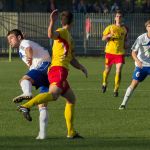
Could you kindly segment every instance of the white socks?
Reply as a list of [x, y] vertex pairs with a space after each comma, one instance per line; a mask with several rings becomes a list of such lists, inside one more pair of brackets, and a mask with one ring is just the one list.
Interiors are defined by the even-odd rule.
[[129, 98], [133, 92], [133, 91], [132, 87], [129, 86], [126, 91], [124, 98], [121, 105], [125, 105], [125, 107], [127, 103], [129, 99]]
[[28, 96], [32, 96], [32, 83], [28, 80], [22, 80], [20, 83], [21, 89], [22, 87], [23, 94]]
[[[39, 117], [39, 133], [37, 137], [35, 138], [38, 139], [45, 139], [46, 137], [46, 130], [48, 122], [48, 114], [47, 107], [42, 107], [40, 108], [39, 109], [39, 114], [40, 112]], [[28, 80], [22, 80], [20, 83], [21, 89], [22, 87], [23, 95], [28, 96], [32, 96], [32, 83]]]
[[48, 122], [48, 114], [47, 107], [41, 107], [43, 108], [39, 108], [39, 114], [40, 112], [39, 119], [39, 135], [35, 138], [38, 139], [45, 139], [46, 137], [46, 130]]

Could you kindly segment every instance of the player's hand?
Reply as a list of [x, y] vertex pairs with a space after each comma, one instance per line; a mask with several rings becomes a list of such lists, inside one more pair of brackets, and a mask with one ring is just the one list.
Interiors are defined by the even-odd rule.
[[56, 9], [53, 11], [52, 12], [50, 15], [50, 21], [55, 22], [58, 18], [58, 9]]
[[113, 34], [111, 33], [107, 35], [107, 40], [108, 42], [111, 38], [112, 40]]
[[29, 68], [32, 64], [32, 58], [27, 58], [27, 61]]
[[88, 73], [87, 69], [83, 66], [82, 65], [81, 70], [84, 74], [86, 78], [88, 77]]
[[111, 33], [106, 36], [109, 38], [110, 38], [114, 35]]

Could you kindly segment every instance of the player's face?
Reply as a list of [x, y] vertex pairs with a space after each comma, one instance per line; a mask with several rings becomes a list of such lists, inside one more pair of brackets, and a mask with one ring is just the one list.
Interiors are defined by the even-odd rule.
[[20, 39], [18, 35], [18, 37], [13, 34], [11, 34], [7, 37], [9, 45], [13, 48], [18, 48], [20, 43]]
[[115, 17], [115, 21], [118, 23], [121, 23], [122, 19], [122, 14], [117, 13]]
[[149, 23], [146, 27], [147, 30], [150, 35], [150, 25]]

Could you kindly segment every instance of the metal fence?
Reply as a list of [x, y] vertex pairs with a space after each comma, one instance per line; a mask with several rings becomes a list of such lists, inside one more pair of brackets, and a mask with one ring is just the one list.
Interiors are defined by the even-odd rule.
[[[114, 22], [114, 15], [112, 14], [97, 14], [93, 13], [87, 14], [86, 15], [78, 13], [77, 13], [75, 14], [74, 15], [74, 25], [72, 31], [71, 31], [75, 41], [76, 47], [75, 51], [77, 55], [99, 55], [104, 53], [104, 48], [106, 43], [101, 40], [102, 33], [105, 27], [110, 24]], [[51, 51], [51, 45], [50, 47], [51, 42], [47, 37], [47, 29], [49, 21], [49, 14], [47, 13], [13, 13], [1, 12], [0, 15], [0, 54], [7, 54], [9, 48], [7, 42], [6, 36], [8, 31], [12, 29], [17, 28], [21, 30], [24, 32], [27, 38], [35, 41], [47, 48]], [[124, 18], [124, 23], [128, 26], [129, 30], [129, 34], [130, 48], [131, 46], [135, 40], [140, 34], [145, 32], [145, 29], [144, 24], [146, 20], [150, 19], [150, 14], [126, 14]], [[91, 21], [91, 28], [89, 36], [89, 39], [86, 38], [85, 26], [85, 22], [88, 14], [88, 16]], [[127, 54], [129, 54], [131, 49], [127, 49]], [[61, 25], [57, 22], [56, 28]], [[16, 50], [12, 50], [12, 53], [16, 53]]]

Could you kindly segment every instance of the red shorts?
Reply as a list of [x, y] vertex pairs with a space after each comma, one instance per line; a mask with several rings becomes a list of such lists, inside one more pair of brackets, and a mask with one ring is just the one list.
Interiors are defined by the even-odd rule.
[[111, 66], [112, 64], [116, 64], [120, 63], [124, 64], [125, 62], [124, 55], [118, 55], [106, 53], [105, 56], [105, 65]]
[[57, 86], [58, 87], [62, 89], [62, 93], [60, 94], [65, 94], [65, 93], [70, 87], [68, 81], [67, 82], [68, 70], [66, 68], [59, 66], [53, 66], [55, 67], [51, 67], [48, 73], [48, 79], [51, 85], [52, 85], [52, 84]]

